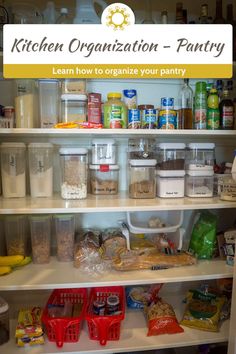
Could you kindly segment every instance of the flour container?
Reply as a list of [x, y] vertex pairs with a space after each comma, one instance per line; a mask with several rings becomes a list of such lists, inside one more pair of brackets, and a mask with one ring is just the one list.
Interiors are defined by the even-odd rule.
[[37, 264], [42, 264], [49, 263], [50, 259], [50, 250], [51, 228], [51, 216], [49, 215], [35, 215], [30, 217], [30, 224], [31, 238], [32, 250], [33, 262]]
[[179, 170], [179, 171], [160, 170], [158, 171], [157, 172], [157, 196], [163, 198], [179, 198], [184, 197], [184, 193], [185, 191], [184, 187], [185, 185], [185, 181], [184, 177], [185, 175], [185, 171], [183, 171]]
[[56, 238], [57, 250], [57, 257], [58, 261], [62, 262], [73, 261], [74, 249], [75, 226], [75, 219], [73, 215], [67, 214], [59, 214], [54, 216], [54, 221]]
[[145, 160], [141, 159], [139, 160], [135, 159], [129, 161], [129, 194], [130, 198], [143, 199], [148, 199], [156, 197], [156, 183], [155, 172], [156, 160], [154, 159]]
[[51, 79], [49, 80], [43, 79], [38, 81], [39, 99], [39, 114], [40, 124], [41, 128], [50, 128], [57, 124], [59, 120], [59, 82], [60, 81]]
[[24, 143], [1, 143], [1, 166], [2, 186], [2, 190], [4, 198], [25, 197], [26, 191], [25, 180], [26, 176], [25, 155], [26, 147]]
[[11, 256], [12, 255], [21, 255], [26, 256], [27, 250], [27, 243], [28, 239], [27, 234], [27, 219], [25, 215], [9, 215], [4, 217], [4, 221], [5, 237], [6, 243], [7, 255]]
[[52, 196], [53, 190], [53, 145], [49, 143], [31, 143], [28, 148], [29, 158], [30, 187], [31, 195], [33, 197], [48, 197]]

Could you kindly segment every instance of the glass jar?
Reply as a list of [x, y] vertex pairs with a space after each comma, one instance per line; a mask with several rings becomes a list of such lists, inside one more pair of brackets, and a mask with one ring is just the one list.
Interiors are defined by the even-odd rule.
[[129, 160], [129, 197], [132, 198], [141, 199], [156, 198], [156, 182], [155, 173], [156, 159], [145, 160], [141, 159], [142, 160]]
[[5, 239], [6, 243], [7, 255], [11, 256], [14, 255], [21, 255], [26, 256], [27, 250], [27, 244], [28, 240], [27, 233], [27, 220], [25, 215], [8, 215], [4, 217], [4, 221]]
[[2, 190], [4, 198], [25, 197], [26, 193], [26, 159], [25, 157], [26, 147], [24, 143], [1, 143], [1, 168], [2, 186]]
[[184, 170], [185, 160], [185, 144], [183, 143], [162, 143], [157, 145], [157, 163], [158, 169], [163, 170]]
[[58, 123], [59, 119], [59, 81], [54, 79], [50, 79], [50, 80], [43, 79], [38, 81], [39, 99], [39, 113], [40, 127], [43, 128], [51, 128], [56, 124]]
[[127, 107], [123, 101], [121, 101], [121, 93], [113, 92], [109, 93], [108, 93], [107, 97], [108, 101], [104, 103], [104, 128], [110, 128], [114, 129], [119, 128], [127, 128], [127, 122], [128, 116]]
[[75, 121], [79, 122], [83, 122], [86, 121], [87, 113], [87, 96], [84, 94], [63, 94], [61, 97], [61, 117], [60, 121], [66, 123]]
[[16, 128], [34, 128], [36, 125], [36, 121], [35, 88], [35, 84], [34, 80], [16, 80], [16, 89], [15, 106], [15, 110]]
[[88, 150], [84, 148], [78, 148], [73, 147], [69, 148], [60, 148], [61, 172], [61, 197], [64, 199], [85, 199], [87, 196], [87, 174], [88, 154]]
[[206, 171], [211, 170], [213, 169], [215, 156], [215, 144], [213, 143], [191, 143], [187, 145], [186, 158], [186, 168], [190, 170]]
[[9, 306], [7, 302], [1, 297], [0, 298], [0, 345], [4, 344], [4, 343], [8, 342], [10, 336], [9, 327]]
[[92, 194], [101, 195], [113, 195], [118, 193], [119, 175], [119, 166], [117, 165], [90, 165], [89, 167], [90, 171], [90, 175], [91, 191]]
[[92, 164], [96, 165], [100, 165], [104, 164], [108, 165], [112, 164], [116, 164], [116, 147], [115, 140], [113, 139], [96, 139], [92, 140]]
[[185, 195], [192, 198], [199, 197], [213, 197], [214, 177], [214, 171], [195, 171], [187, 170], [186, 172], [185, 191]]
[[31, 238], [32, 250], [33, 262], [37, 264], [45, 264], [50, 262], [50, 251], [51, 229], [51, 216], [49, 215], [33, 215], [35, 216], [30, 216], [30, 222]]
[[163, 198], [179, 198], [184, 197], [184, 193], [185, 191], [184, 187], [185, 185], [185, 181], [184, 177], [185, 175], [185, 171], [159, 170], [161, 171], [157, 171], [157, 196]]

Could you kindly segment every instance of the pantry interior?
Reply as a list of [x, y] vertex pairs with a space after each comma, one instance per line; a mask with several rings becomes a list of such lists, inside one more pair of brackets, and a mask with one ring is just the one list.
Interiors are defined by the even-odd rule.
[[[148, 199], [130, 199], [127, 194], [128, 180], [127, 157], [128, 139], [138, 137], [155, 138], [157, 143], [190, 143], [195, 142], [216, 143], [216, 162], [232, 161], [234, 156], [236, 130], [225, 131], [165, 130], [128, 130], [104, 129], [100, 130], [48, 129], [33, 128], [31, 129], [0, 129], [0, 142], [23, 142], [27, 144], [36, 142], [51, 143], [55, 146], [53, 162], [53, 186], [54, 194], [52, 198], [30, 198], [29, 193], [29, 183], [27, 183], [27, 197], [15, 199], [0, 198], [0, 213], [3, 217], [7, 215], [37, 215], [74, 214], [76, 219], [76, 228], [94, 228], [102, 229], [119, 226], [119, 220], [127, 220], [127, 213], [134, 213], [139, 218], [146, 212], [150, 215], [162, 217], [175, 212], [179, 214], [182, 210], [184, 219], [182, 227], [184, 248], [188, 247], [194, 218], [199, 210], [210, 210], [218, 216], [218, 231], [234, 227], [236, 202], [225, 202], [216, 197], [212, 198]], [[60, 263], [53, 256], [50, 263], [45, 265], [30, 264], [0, 279], [0, 295], [6, 299], [10, 306], [11, 326], [11, 340], [2, 346], [4, 354], [20, 351], [31, 354], [52, 353], [115, 353], [141, 351], [172, 350], [176, 353], [196, 353], [196, 346], [202, 344], [213, 344], [229, 342], [228, 354], [235, 354], [236, 303], [232, 302], [231, 319], [225, 322], [217, 333], [194, 330], [186, 327], [184, 334], [179, 334], [150, 337], [146, 336], [146, 323], [143, 314], [127, 310], [125, 319], [122, 324], [120, 341], [109, 342], [104, 348], [99, 343], [89, 340], [85, 324], [78, 344], [64, 344], [63, 349], [58, 349], [55, 344], [47, 341], [44, 346], [32, 348], [15, 348], [14, 333], [18, 311], [24, 304], [44, 307], [51, 291], [57, 288], [89, 288], [98, 286], [139, 285], [165, 283], [161, 294], [174, 308], [179, 321], [183, 315], [184, 305], [182, 301], [189, 288], [198, 286], [203, 283], [211, 283], [218, 279], [235, 277], [234, 268], [225, 264], [222, 260], [199, 261], [197, 265], [182, 268], [151, 271], [146, 270], [125, 272], [110, 271], [109, 273], [92, 275], [82, 274], [79, 269], [73, 268], [72, 262]], [[73, 146], [90, 149], [94, 138], [115, 138], [118, 147], [119, 183], [119, 194], [112, 196], [93, 196], [89, 194], [85, 200], [64, 200], [60, 198], [59, 147]], [[162, 97], [177, 97], [182, 84], [181, 80], [162, 79], [136, 80], [87, 80], [87, 92], [100, 92], [104, 102], [108, 92], [119, 92], [131, 88], [137, 90], [139, 103], [159, 104]], [[14, 106], [15, 81], [2, 79], [0, 80], [1, 104], [5, 106]], [[142, 1], [125, 1], [127, 5], [133, 7], [141, 23], [144, 14]], [[185, 4], [193, 18], [199, 17], [199, 3], [186, 2]], [[158, 19], [163, 8], [163, 2], [152, 1], [153, 16], [154, 20]], [[172, 1], [165, 1], [165, 7], [174, 18], [175, 7]], [[5, 254], [4, 234], [1, 227], [1, 254]], [[70, 15], [74, 13], [74, 1], [68, 1]], [[210, 11], [214, 14], [215, 1], [208, 1]], [[58, 9], [65, 4], [61, 1], [55, 1]], [[190, 80], [190, 84], [193, 89], [197, 80]], [[47, 1], [36, 4], [42, 9]], [[236, 285], [234, 281], [233, 300], [236, 293]], [[234, 78], [234, 98], [236, 86]], [[234, 62], [234, 74], [236, 69]]]

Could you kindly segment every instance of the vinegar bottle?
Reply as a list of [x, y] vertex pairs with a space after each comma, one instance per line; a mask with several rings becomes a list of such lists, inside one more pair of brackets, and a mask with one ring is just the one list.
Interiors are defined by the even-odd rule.
[[181, 123], [179, 128], [186, 129], [193, 129], [193, 92], [190, 86], [189, 85], [189, 79], [184, 79], [184, 84], [179, 93], [179, 119]]

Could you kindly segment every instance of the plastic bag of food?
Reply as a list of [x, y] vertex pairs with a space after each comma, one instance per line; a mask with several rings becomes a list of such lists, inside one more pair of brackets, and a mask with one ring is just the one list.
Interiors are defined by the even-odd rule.
[[143, 286], [127, 287], [126, 290], [126, 300], [127, 306], [128, 308], [137, 309], [144, 309], [144, 307], [149, 305], [151, 302], [154, 296], [156, 297], [156, 296], [160, 290], [163, 284], [156, 284], [151, 286]]
[[200, 214], [200, 216], [193, 229], [190, 241], [189, 250], [192, 253], [199, 259], [211, 259], [217, 247], [216, 237], [217, 221], [217, 217], [209, 212], [205, 211]]

